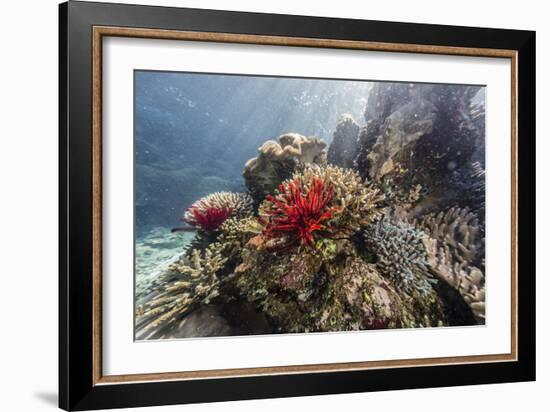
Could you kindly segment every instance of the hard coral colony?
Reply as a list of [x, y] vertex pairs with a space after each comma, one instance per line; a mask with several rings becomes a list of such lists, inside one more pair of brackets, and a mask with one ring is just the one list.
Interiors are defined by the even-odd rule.
[[212, 231], [218, 229], [224, 221], [228, 219], [232, 214], [233, 210], [229, 208], [220, 208], [210, 207], [205, 210], [200, 210], [197, 208], [191, 207], [188, 212], [192, 214], [193, 218], [188, 220], [184, 218], [182, 220], [187, 223], [189, 223], [205, 231]]
[[[428, 154], [440, 149], [441, 142], [435, 138], [450, 129], [459, 130], [468, 121], [468, 139], [482, 141], [478, 110], [467, 111], [475, 91], [465, 92], [459, 88], [442, 86], [442, 95], [457, 107], [457, 116], [440, 117], [452, 109], [440, 110], [441, 99], [433, 98], [436, 88], [405, 85], [374, 86], [369, 97], [368, 124], [362, 128], [347, 114], [337, 129], [328, 157], [336, 164], [326, 164], [325, 144], [321, 139], [290, 133], [260, 146], [258, 157], [248, 161], [243, 172], [248, 193], [218, 192], [200, 199], [189, 208], [182, 220], [198, 230], [197, 239], [151, 288], [150, 293], [138, 303], [137, 333], [144, 338], [179, 337], [174, 325], [182, 325], [195, 308], [205, 304], [225, 309], [228, 305], [251, 305], [265, 323], [262, 333], [323, 331], [483, 324], [485, 320], [484, 228], [484, 203], [478, 199], [465, 206], [467, 183], [456, 185], [456, 171], [468, 175], [474, 167], [484, 179], [479, 160], [473, 167], [469, 157], [448, 155], [454, 170], [441, 169], [434, 176], [432, 160]], [[238, 333], [247, 334], [247, 320], [232, 318], [230, 323], [240, 323]], [[427, 110], [420, 113], [411, 112], [411, 101]], [[418, 154], [406, 170], [401, 165], [404, 159], [412, 159], [412, 153]], [[397, 185], [389, 179], [398, 174], [400, 179]]]
[[232, 216], [244, 217], [252, 214], [252, 199], [247, 193], [215, 192], [195, 202], [192, 206], [188, 208], [181, 220], [185, 223], [204, 231], [213, 231], [218, 229], [226, 220]]

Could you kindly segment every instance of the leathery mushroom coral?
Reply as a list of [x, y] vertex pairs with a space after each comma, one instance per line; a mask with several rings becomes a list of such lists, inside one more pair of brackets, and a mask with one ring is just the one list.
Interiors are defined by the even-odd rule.
[[307, 164], [311, 163], [322, 164], [326, 163], [326, 156], [325, 152], [326, 144], [323, 140], [315, 137], [308, 137], [295, 133], [288, 133], [280, 136], [277, 141], [271, 140], [266, 141], [258, 150], [258, 156], [247, 161], [244, 167], [243, 174], [246, 186], [257, 203], [261, 202], [268, 194], [272, 193], [279, 184], [284, 180], [290, 177], [298, 164]]

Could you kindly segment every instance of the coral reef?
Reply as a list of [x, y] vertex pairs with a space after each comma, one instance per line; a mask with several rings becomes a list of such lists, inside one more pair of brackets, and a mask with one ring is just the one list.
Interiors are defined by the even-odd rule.
[[310, 165], [293, 175], [292, 179], [282, 182], [276, 195], [268, 195], [259, 210], [260, 220], [264, 225], [264, 235], [270, 239], [278, 239], [284, 247], [302, 242], [313, 247], [317, 240], [325, 238], [331, 239], [351, 235], [362, 226], [368, 224], [382, 215], [379, 205], [383, 198], [377, 189], [363, 181], [356, 172], [329, 165], [324, 166]]
[[339, 121], [333, 134], [333, 140], [328, 150], [327, 161], [332, 164], [346, 168], [352, 168], [354, 165], [354, 160], [357, 153], [357, 140], [360, 128], [351, 115], [347, 114], [344, 114]]
[[433, 292], [420, 301], [400, 292], [380, 274], [375, 264], [370, 264], [355, 255], [352, 244], [346, 240], [340, 240], [332, 243], [321, 256], [304, 250], [278, 256], [265, 252], [261, 242], [251, 242], [246, 249], [246, 263], [236, 269], [236, 280], [240, 293], [258, 305], [280, 332], [340, 331], [402, 327], [435, 326], [446, 324], [441, 304]]
[[408, 223], [400, 222], [394, 223], [383, 220], [365, 227], [364, 236], [365, 243], [369, 251], [375, 255], [376, 264], [380, 271], [397, 287], [409, 294], [419, 293], [421, 295], [426, 295], [430, 293], [433, 281], [427, 267], [427, 255], [423, 241], [425, 237], [424, 233]]
[[[338, 123], [327, 156], [325, 141], [291, 132], [264, 143], [259, 149], [258, 156], [246, 162], [243, 173], [247, 193], [217, 192], [196, 201], [186, 212], [182, 220], [193, 227], [194, 238], [177, 261], [139, 293], [135, 334], [140, 339], [243, 333], [249, 318], [251, 333], [336, 331], [480, 324], [485, 323], [485, 224], [484, 107], [474, 102], [481, 88], [470, 86], [398, 84], [378, 83], [371, 88], [365, 113], [366, 126], [362, 127], [349, 115], [343, 115]], [[200, 325], [209, 315], [214, 323], [207, 328]]]
[[254, 211], [252, 206], [253, 200], [247, 193], [216, 192], [198, 200], [189, 207], [181, 220], [201, 230], [208, 231], [212, 231], [217, 229], [231, 216], [243, 217], [251, 215]]
[[258, 156], [247, 161], [243, 171], [243, 175], [247, 189], [258, 204], [265, 196], [273, 192], [282, 181], [290, 177], [298, 164], [306, 164], [310, 163], [323, 164], [326, 162], [326, 158], [325, 151], [326, 143], [322, 140], [315, 137], [308, 137], [295, 133], [288, 133], [280, 136], [278, 142], [271, 140], [265, 142], [258, 150]]

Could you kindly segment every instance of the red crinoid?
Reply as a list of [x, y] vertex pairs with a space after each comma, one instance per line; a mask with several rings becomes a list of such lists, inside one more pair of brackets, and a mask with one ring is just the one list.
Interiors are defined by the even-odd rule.
[[217, 229], [232, 215], [233, 211], [231, 208], [220, 208], [210, 207], [202, 209], [196, 207], [192, 207], [187, 211], [191, 212], [193, 219], [181, 219], [184, 221], [205, 231], [213, 231]]
[[333, 185], [326, 188], [323, 180], [317, 177], [313, 177], [309, 190], [304, 194], [302, 184], [298, 179], [282, 183], [278, 188], [279, 192], [276, 196], [268, 195], [265, 199], [272, 204], [264, 212], [264, 219], [265, 227], [263, 233], [267, 238], [284, 238], [283, 244], [291, 245], [297, 242], [315, 248], [314, 233], [330, 238], [330, 228], [326, 226], [326, 222], [333, 217], [333, 213], [339, 209], [329, 206], [333, 193]]

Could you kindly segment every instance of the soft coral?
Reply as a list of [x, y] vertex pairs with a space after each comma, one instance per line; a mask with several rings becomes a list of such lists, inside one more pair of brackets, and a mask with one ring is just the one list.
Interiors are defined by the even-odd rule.
[[329, 207], [333, 193], [333, 185], [326, 188], [323, 180], [314, 176], [308, 191], [304, 189], [299, 179], [288, 182], [283, 182], [279, 187], [279, 194], [274, 196], [268, 195], [265, 199], [272, 204], [264, 212], [264, 219], [265, 227], [263, 233], [267, 238], [283, 238], [285, 243], [289, 244], [300, 243], [311, 247], [315, 247], [314, 233], [327, 234], [331, 231], [326, 225], [327, 221], [333, 217], [333, 213], [339, 209], [335, 207]]

